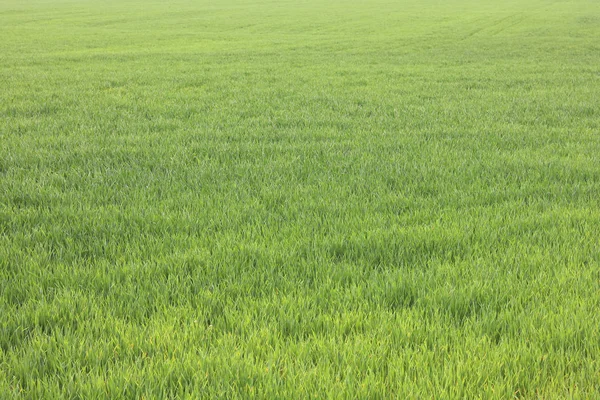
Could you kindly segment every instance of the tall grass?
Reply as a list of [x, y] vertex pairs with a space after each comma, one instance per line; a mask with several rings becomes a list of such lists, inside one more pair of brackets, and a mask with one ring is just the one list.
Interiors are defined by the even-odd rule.
[[592, 1], [384, 1], [205, 1], [139, 2], [127, 1], [3, 0], [0, 4], [0, 398], [594, 398], [600, 389], [600, 106], [600, 4]]

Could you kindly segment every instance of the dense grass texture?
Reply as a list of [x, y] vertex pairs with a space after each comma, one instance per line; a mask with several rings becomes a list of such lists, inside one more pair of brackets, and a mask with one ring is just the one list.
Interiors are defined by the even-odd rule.
[[0, 11], [0, 399], [117, 398], [591, 398], [600, 396], [600, 2], [587, 0], [447, 0], [315, 0], [131, 1], [1, 0]]

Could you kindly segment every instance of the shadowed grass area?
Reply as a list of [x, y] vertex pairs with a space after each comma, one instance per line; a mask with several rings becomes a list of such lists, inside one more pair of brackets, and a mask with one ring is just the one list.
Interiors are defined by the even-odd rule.
[[600, 156], [600, 4], [592, 1], [384, 1], [244, 1], [104, 2], [51, 0], [26, 2], [6, 0], [0, 4], [0, 398], [591, 398], [600, 391]]

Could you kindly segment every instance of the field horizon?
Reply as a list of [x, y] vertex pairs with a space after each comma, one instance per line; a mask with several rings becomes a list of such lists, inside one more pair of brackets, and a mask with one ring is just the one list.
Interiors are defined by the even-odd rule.
[[178, 0], [169, 2], [37, 0], [25, 2], [0, 1], [0, 398], [595, 398], [600, 390], [600, 2], [584, 0], [471, 1], [320, 1]]

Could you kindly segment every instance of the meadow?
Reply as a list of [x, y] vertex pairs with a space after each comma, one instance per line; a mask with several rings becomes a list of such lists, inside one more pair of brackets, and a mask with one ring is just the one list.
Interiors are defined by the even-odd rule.
[[415, 398], [597, 398], [600, 394], [600, 2], [587, 0], [397, 0], [222, 0], [125, 1], [57, 0], [1, 0], [0, 5], [0, 399], [201, 398]]

